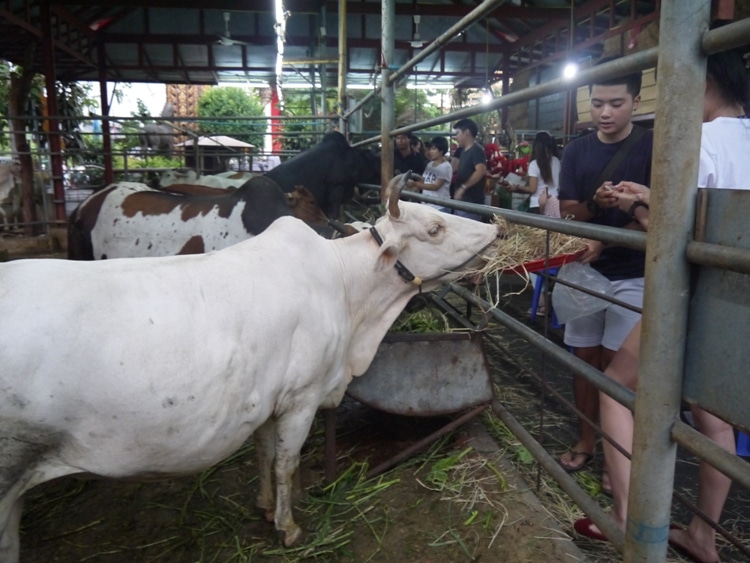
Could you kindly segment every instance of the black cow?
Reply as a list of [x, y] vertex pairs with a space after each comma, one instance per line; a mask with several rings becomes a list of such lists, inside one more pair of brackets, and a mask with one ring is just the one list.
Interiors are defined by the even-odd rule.
[[291, 192], [298, 185], [304, 185], [314, 196], [318, 205], [327, 216], [334, 219], [339, 218], [341, 205], [353, 198], [355, 185], [361, 183], [380, 184], [380, 158], [372, 151], [365, 149], [358, 149], [351, 146], [340, 132], [333, 131], [325, 134], [323, 140], [311, 148], [284, 162], [267, 172], [266, 176], [272, 179], [286, 192]]

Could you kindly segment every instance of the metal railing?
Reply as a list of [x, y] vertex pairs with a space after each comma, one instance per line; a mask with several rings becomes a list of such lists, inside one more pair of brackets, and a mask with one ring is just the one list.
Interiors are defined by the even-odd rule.
[[[706, 55], [745, 44], [750, 36], [750, 18], [709, 32], [710, 3], [697, 0], [661, 2], [660, 37], [669, 39], [652, 48], [582, 72], [574, 81], [558, 79], [502, 96], [487, 105], [464, 108], [441, 117], [397, 128], [385, 119], [380, 136], [364, 140], [360, 144], [382, 141], [384, 153], [391, 150], [389, 138], [571, 89], [590, 82], [645, 69], [657, 65], [659, 79], [651, 185], [654, 189], [649, 234], [552, 219], [467, 203], [410, 194], [406, 197], [485, 215], [498, 214], [513, 222], [646, 250], [647, 256], [639, 393], [635, 396], [600, 373], [461, 287], [453, 289], [468, 301], [480, 305], [499, 321], [614, 398], [636, 413], [628, 530], [626, 534], [580, 489], [528, 432], [524, 430], [500, 404], [494, 409], [541, 463], [623, 553], [626, 561], [665, 561], [678, 442], [744, 486], [750, 485], [750, 470], [747, 463], [720, 448], [678, 420], [681, 401], [691, 262], [750, 274], [750, 251], [693, 241], [691, 235], [695, 211], [697, 172], [702, 118], [703, 88], [694, 86], [704, 84]], [[402, 76], [412, 60], [403, 69], [384, 69], [381, 82], [384, 114], [389, 107], [389, 89], [393, 89], [392, 76]], [[387, 54], [392, 38], [385, 28], [389, 20], [384, 16], [383, 48]], [[382, 11], [387, 16], [391, 0], [385, 0]], [[384, 178], [390, 170], [384, 162]]]

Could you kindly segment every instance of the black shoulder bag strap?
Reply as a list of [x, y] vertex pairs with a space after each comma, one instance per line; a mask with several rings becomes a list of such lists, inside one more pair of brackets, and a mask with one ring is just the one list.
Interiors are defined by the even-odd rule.
[[647, 131], [643, 128], [634, 124], [631, 133], [622, 144], [617, 152], [609, 162], [597, 179], [595, 183], [591, 186], [584, 201], [588, 201], [592, 199], [596, 191], [619, 167], [635, 145], [643, 136]]

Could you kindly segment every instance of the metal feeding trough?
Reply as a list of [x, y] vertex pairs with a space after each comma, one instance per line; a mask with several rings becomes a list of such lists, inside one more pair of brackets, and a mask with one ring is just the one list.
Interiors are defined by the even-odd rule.
[[[362, 376], [354, 378], [348, 387], [347, 394], [363, 404], [392, 414], [423, 417], [445, 415], [470, 410], [464, 414], [368, 472], [368, 478], [379, 474], [415, 453], [440, 437], [467, 422], [485, 410], [494, 397], [481, 335], [464, 333], [439, 333], [433, 334], [391, 333], [384, 338], [369, 369]], [[326, 478], [329, 483], [335, 480], [336, 469], [335, 422], [335, 410], [327, 410], [326, 415]]]
[[347, 393], [356, 400], [373, 408], [394, 414], [410, 416], [436, 416], [459, 412], [491, 401], [494, 397], [481, 335], [464, 333], [439, 333], [431, 334], [391, 333], [384, 338], [369, 369], [362, 376], [354, 378], [347, 388]]

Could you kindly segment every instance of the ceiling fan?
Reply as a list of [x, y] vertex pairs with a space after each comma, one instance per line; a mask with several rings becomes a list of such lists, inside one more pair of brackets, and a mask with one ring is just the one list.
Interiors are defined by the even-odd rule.
[[226, 46], [239, 45], [243, 45], [247, 46], [251, 44], [249, 43], [231, 38], [231, 33], [229, 27], [231, 17], [231, 13], [227, 11], [223, 12], [223, 16], [225, 27], [225, 31], [223, 35], [219, 34], [217, 43]]
[[419, 15], [413, 15], [414, 25], [414, 32], [412, 40], [410, 42], [411, 47], [416, 48], [421, 48], [425, 45], [426, 41], [421, 40], [419, 31], [419, 27], [421, 16]]

